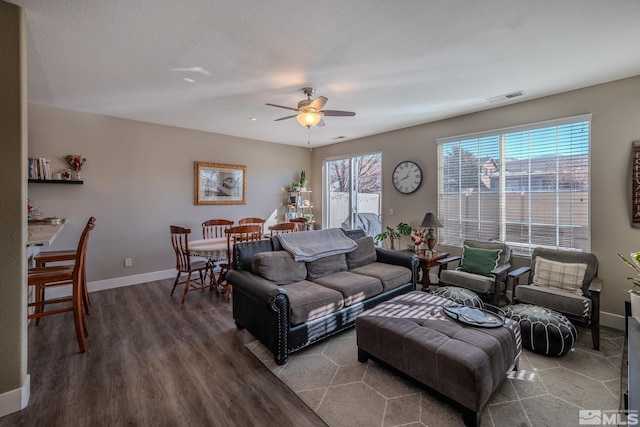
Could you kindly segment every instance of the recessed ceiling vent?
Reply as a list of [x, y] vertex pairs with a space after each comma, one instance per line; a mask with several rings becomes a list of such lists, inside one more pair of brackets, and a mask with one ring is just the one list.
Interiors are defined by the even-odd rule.
[[486, 100], [492, 103], [504, 101], [514, 98], [519, 97], [524, 95], [524, 91], [520, 90], [521, 91], [517, 91], [510, 93], [489, 98]]

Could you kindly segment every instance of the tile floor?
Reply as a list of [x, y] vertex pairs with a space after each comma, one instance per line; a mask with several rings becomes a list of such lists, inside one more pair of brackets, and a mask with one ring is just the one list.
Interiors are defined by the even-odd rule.
[[[284, 366], [276, 365], [270, 353], [256, 341], [248, 344], [250, 350], [322, 418], [332, 427], [361, 425], [366, 426], [463, 426], [461, 413], [454, 407], [432, 396], [413, 382], [392, 372], [372, 361], [362, 364], [357, 361], [355, 330], [351, 329], [294, 354]], [[524, 350], [520, 360], [519, 370], [510, 374], [504, 384], [496, 392], [483, 412], [481, 422], [482, 426], [579, 426], [579, 409], [618, 410], [620, 401], [620, 380], [624, 332], [602, 327], [601, 334], [601, 351], [591, 349], [591, 337], [589, 329], [579, 328], [576, 346], [572, 351], [560, 358], [548, 357]]]

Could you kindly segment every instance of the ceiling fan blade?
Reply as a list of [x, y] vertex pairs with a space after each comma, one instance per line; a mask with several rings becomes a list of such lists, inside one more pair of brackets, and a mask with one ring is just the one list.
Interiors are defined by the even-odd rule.
[[320, 110], [325, 104], [328, 100], [327, 98], [323, 96], [319, 96], [310, 103], [309, 106], [317, 110]]
[[322, 114], [326, 116], [354, 116], [357, 114], [354, 112], [347, 111], [331, 110], [322, 110], [321, 113]]
[[268, 103], [267, 103], [264, 105], [272, 106], [285, 109], [296, 111], [299, 111], [297, 110], [299, 109], [295, 108], [284, 106]]
[[325, 122], [321, 119], [316, 126], [319, 127], [323, 127], [325, 126]]
[[297, 116], [297, 113], [296, 115], [292, 115], [284, 117], [277, 119], [273, 120], [275, 121], [279, 121], [292, 118]]

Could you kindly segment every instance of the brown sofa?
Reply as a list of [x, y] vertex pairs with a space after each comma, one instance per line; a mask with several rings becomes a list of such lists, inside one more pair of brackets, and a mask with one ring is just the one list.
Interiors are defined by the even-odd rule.
[[[358, 244], [356, 249], [350, 252], [328, 256], [311, 262], [295, 261], [292, 255], [283, 248], [277, 236], [262, 241], [238, 243], [233, 247], [233, 268], [227, 275], [227, 281], [232, 285], [233, 316], [237, 326], [246, 329], [259, 340], [272, 352], [277, 363], [286, 363], [288, 355], [316, 341], [353, 326], [357, 315], [383, 301], [415, 289], [419, 259], [410, 253], [374, 247], [372, 237], [365, 237], [361, 230], [343, 232]], [[296, 233], [314, 240], [314, 231]]]

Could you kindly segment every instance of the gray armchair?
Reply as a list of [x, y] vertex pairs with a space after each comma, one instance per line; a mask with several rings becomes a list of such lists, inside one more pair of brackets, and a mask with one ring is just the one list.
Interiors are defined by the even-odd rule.
[[[511, 267], [510, 261], [512, 251], [506, 244], [498, 242], [484, 242], [472, 240], [465, 240], [463, 245], [472, 249], [499, 250], [499, 256], [483, 274], [479, 274], [475, 272], [465, 271], [465, 248], [462, 255], [447, 258], [439, 261], [439, 269], [438, 274], [440, 286], [455, 286], [468, 289], [478, 294], [481, 298], [489, 300], [493, 305], [498, 306], [501, 298], [508, 303], [510, 302], [505, 293], [506, 289], [506, 283], [508, 279], [508, 272]], [[447, 268], [454, 262], [458, 262], [458, 267], [454, 270]]]
[[[512, 271], [509, 275], [513, 280], [513, 302], [532, 304], [548, 308], [561, 313], [571, 320], [585, 325], [591, 329], [593, 345], [594, 349], [599, 350], [599, 299], [603, 284], [602, 280], [597, 277], [598, 261], [595, 255], [591, 253], [565, 251], [540, 248], [536, 248], [532, 254], [531, 267], [523, 267]], [[578, 282], [576, 292], [533, 284], [536, 273], [536, 261], [538, 257], [555, 262], [569, 264], [586, 264], [586, 268], [581, 286]], [[520, 278], [528, 272], [528, 279], [524, 284], [520, 284]]]

